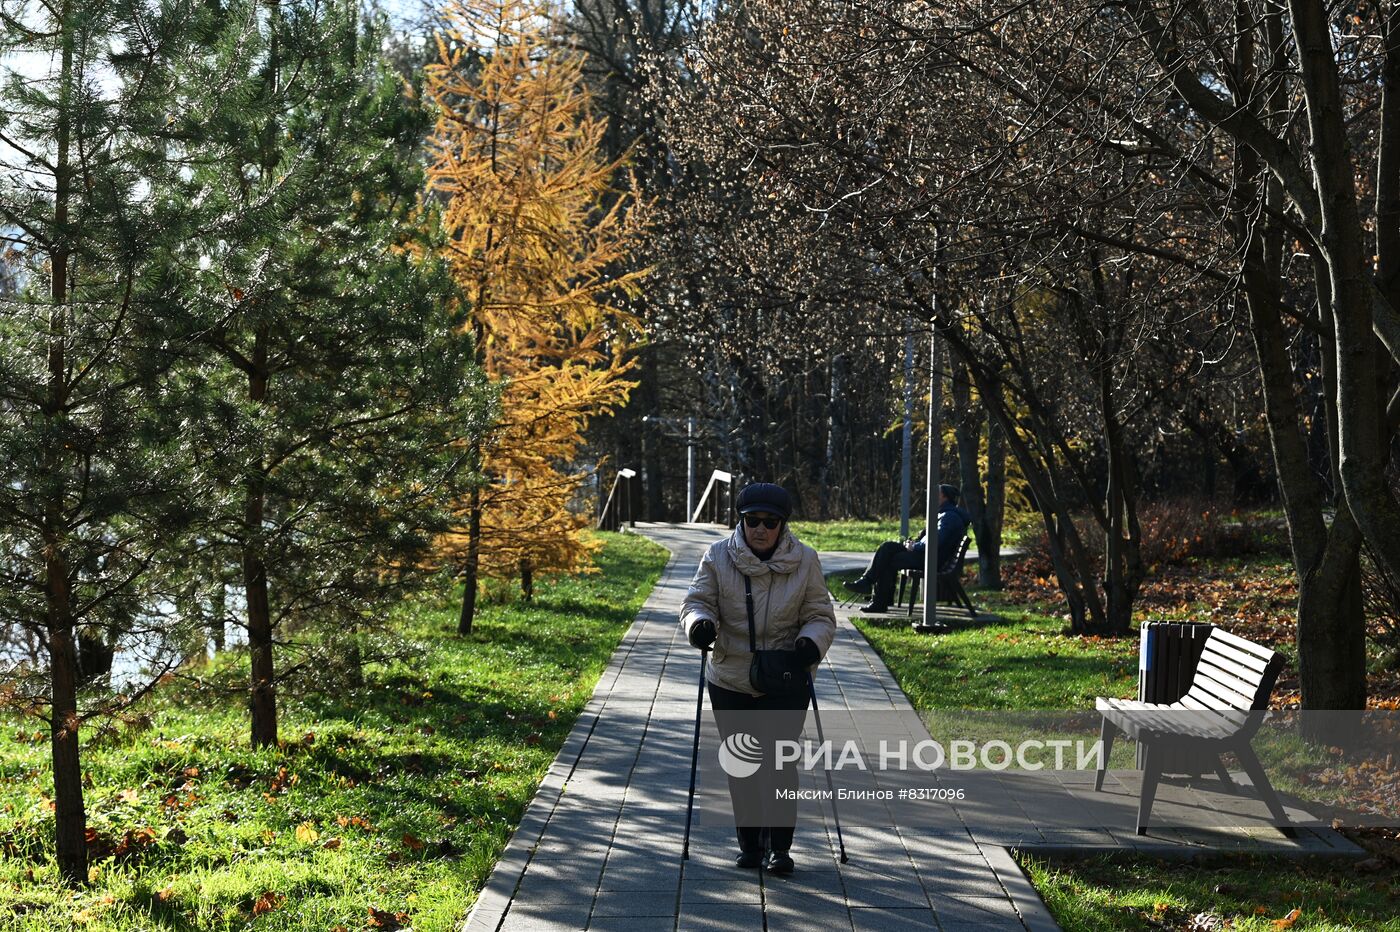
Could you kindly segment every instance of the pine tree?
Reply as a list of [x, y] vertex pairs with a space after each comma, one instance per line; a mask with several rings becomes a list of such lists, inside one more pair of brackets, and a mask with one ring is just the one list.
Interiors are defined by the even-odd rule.
[[173, 635], [160, 608], [172, 591], [164, 568], [200, 490], [177, 430], [188, 387], [167, 377], [175, 358], [171, 327], [182, 316], [177, 286], [168, 272], [168, 256], [181, 236], [168, 210], [179, 167], [166, 158], [163, 124], [172, 99], [171, 61], [184, 53], [192, 38], [190, 9], [178, 3], [157, 6], [120, 1], [96, 4], [0, 4], [0, 231], [5, 247], [6, 284], [0, 296], [0, 452], [6, 471], [0, 486], [0, 628], [25, 629], [47, 648], [47, 657], [25, 677], [2, 676], [9, 698], [50, 721], [57, 857], [61, 873], [73, 885], [88, 881], [79, 732], [83, 723], [122, 700], [99, 688], [84, 690], [78, 643], [108, 653], [117, 638], [162, 639]]
[[356, 675], [360, 629], [406, 586], [422, 581], [428, 547], [448, 526], [439, 498], [470, 478], [458, 439], [476, 435], [488, 416], [488, 394], [472, 363], [471, 342], [453, 338], [456, 288], [413, 219], [422, 178], [416, 154], [425, 126], [379, 51], [379, 31], [361, 23], [357, 3], [243, 0], [227, 5], [207, 54], [187, 61], [181, 71], [182, 86], [219, 88], [221, 93], [182, 113], [191, 182], [185, 203], [198, 228], [179, 256], [188, 277], [192, 308], [190, 337], [202, 350], [189, 375], [203, 384], [205, 404], [194, 441], [221, 491], [203, 521], [206, 538], [240, 579], [248, 636], [252, 743], [263, 746], [277, 742], [277, 684], [286, 669], [326, 670], [327, 653], [343, 641]]
[[577, 571], [588, 566], [590, 547], [582, 532], [587, 516], [569, 508], [585, 477], [572, 463], [590, 419], [623, 404], [631, 387], [624, 352], [637, 331], [637, 320], [611, 303], [613, 295], [636, 294], [642, 273], [616, 274], [638, 231], [620, 163], [604, 156], [606, 121], [593, 116], [583, 79], [584, 57], [553, 42], [547, 30], [546, 10], [521, 0], [450, 0], [440, 13], [448, 29], [438, 36], [438, 61], [426, 69], [425, 94], [439, 109], [430, 144], [429, 187], [448, 237], [444, 253], [471, 307], [470, 331], [487, 374], [502, 386], [502, 418], [486, 440], [470, 450], [489, 482], [473, 491], [462, 507], [463, 528], [443, 539], [444, 549], [460, 562], [465, 588], [459, 631], [470, 632], [479, 576], [523, 577], [527, 592], [533, 571]]

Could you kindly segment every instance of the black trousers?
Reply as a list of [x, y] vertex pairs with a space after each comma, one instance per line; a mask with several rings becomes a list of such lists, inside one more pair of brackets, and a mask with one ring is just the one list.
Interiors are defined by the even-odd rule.
[[910, 551], [899, 541], [887, 541], [882, 543], [872, 556], [871, 561], [860, 579], [873, 583], [872, 601], [876, 604], [888, 606], [893, 601], [896, 572], [903, 569], [922, 569], [924, 564], [924, 556], [922, 552], [917, 554]]
[[798, 787], [798, 768], [793, 762], [778, 770], [775, 759], [775, 741], [781, 740], [797, 741], [803, 729], [809, 696], [753, 696], [707, 683], [711, 704], [722, 742], [737, 734], [750, 735], [757, 739], [762, 752], [762, 763], [753, 775], [742, 778], [727, 774], [740, 848], [744, 852], [788, 851], [793, 840], [797, 811], [796, 798], [780, 799], [778, 790], [796, 791]]

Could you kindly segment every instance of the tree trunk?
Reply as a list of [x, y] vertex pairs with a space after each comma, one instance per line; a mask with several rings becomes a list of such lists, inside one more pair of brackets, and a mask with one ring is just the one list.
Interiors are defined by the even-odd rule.
[[1377, 392], [1378, 359], [1374, 329], [1372, 284], [1365, 266], [1370, 254], [1363, 243], [1353, 164], [1348, 143], [1340, 82], [1326, 6], [1319, 0], [1290, 0], [1291, 17], [1298, 48], [1311, 140], [1313, 173], [1322, 215], [1321, 246], [1328, 267], [1335, 340], [1336, 387], [1340, 453], [1338, 474], [1350, 509], [1376, 561], [1393, 575], [1400, 575], [1400, 536], [1393, 532], [1400, 524], [1400, 508], [1384, 478], [1389, 436], [1383, 438], [1384, 410]]
[[[66, 531], [61, 440], [50, 433], [44, 456], [54, 483], [44, 503], [43, 530], [48, 647], [51, 687], [51, 749], [54, 790], [56, 855], [61, 874], [69, 885], [85, 885], [88, 880], [85, 809], [83, 795], [76, 694], [78, 670], [70, 577], [64, 537]], [[69, 249], [59, 245], [49, 252], [51, 306], [48, 357], [46, 415], [59, 425], [66, 419], [68, 392], [66, 353]], [[72, 131], [74, 28], [69, 20], [70, 5], [63, 4], [58, 23], [63, 34], [54, 180], [54, 228], [67, 236], [72, 169], [69, 163]]]
[[532, 601], [534, 589], [533, 584], [533, 572], [531, 563], [528, 558], [523, 558], [520, 562], [521, 586], [523, 599], [528, 602]]
[[216, 654], [225, 650], [226, 642], [226, 587], [221, 575], [216, 581], [211, 600], [211, 616], [209, 620], [210, 637]]
[[[966, 366], [959, 361], [955, 365], [952, 382], [953, 412], [963, 507], [968, 511], [978, 551], [979, 583], [983, 588], [1001, 589], [999, 557], [1002, 515], [1004, 509], [1005, 449], [993, 419], [987, 417], [985, 408], [974, 409], [971, 398], [971, 387]], [[980, 466], [981, 440], [986, 423], [988, 472], [984, 478]]]
[[[662, 430], [657, 419], [643, 425], [641, 474], [647, 477], [644, 486], [646, 521], [663, 521], [668, 519], [664, 493], [665, 484]], [[640, 369], [637, 387], [634, 391], [638, 410], [657, 418], [662, 414], [658, 383], [657, 362], [657, 346], [647, 344], [640, 353]]]
[[463, 598], [458, 627], [458, 634], [462, 636], [471, 635], [477, 598], [480, 551], [481, 518], [482, 512], [480, 486], [473, 486], [469, 499], [468, 542], [467, 553], [462, 573], [464, 589]]
[[1001, 563], [1000, 556], [1005, 510], [1006, 486], [1006, 445], [1000, 424], [994, 419], [988, 417], [986, 427], [987, 447], [986, 498], [981, 525], [977, 529], [979, 564], [978, 580], [980, 588], [1000, 590], [1003, 586], [1000, 570]]
[[831, 358], [829, 383], [826, 464], [822, 479], [821, 498], [821, 511], [828, 514], [832, 511], [833, 488], [847, 488], [850, 470], [838, 466], [839, 458], [847, 454], [847, 406], [844, 396], [846, 381], [847, 357], [839, 353]]
[[[1264, 231], [1246, 221], [1249, 211], [1242, 208], [1235, 227], [1245, 255], [1243, 280], [1265, 404], [1265, 413], [1299, 586], [1297, 643], [1304, 710], [1365, 708], [1364, 623], [1359, 589], [1359, 533], [1349, 511], [1343, 502], [1329, 531], [1323, 516], [1324, 495], [1310, 462], [1285, 331], [1278, 313], [1281, 298], [1277, 228]], [[1238, 187], [1246, 201], [1257, 194], [1249, 186], [1260, 166], [1243, 146], [1237, 156], [1242, 177]], [[1274, 200], [1279, 192], [1270, 182], [1265, 196]]]
[[88, 879], [85, 813], [79, 752], [79, 724], [76, 699], [78, 661], [74, 640], [67, 564], [58, 540], [51, 539], [46, 560], [49, 658], [52, 693], [51, 720], [51, 742], [54, 790], [56, 849], [60, 872], [70, 885], [84, 885]]
[[[250, 659], [250, 689], [251, 743], [254, 748], [276, 745], [278, 728], [276, 704], [273, 634], [266, 567], [263, 557], [263, 540], [266, 503], [264, 465], [260, 457], [254, 466], [245, 491], [246, 498], [241, 559], [247, 609], [247, 624]], [[266, 372], [267, 336], [264, 329], [255, 337], [252, 361], [253, 371], [249, 377], [249, 397], [254, 405], [261, 405], [266, 397], [268, 382]]]
[[78, 631], [77, 638], [77, 653], [80, 682], [84, 685], [92, 684], [101, 678], [110, 675], [115, 652], [113, 647], [95, 630]]
[[1384, 22], [1385, 55], [1381, 83], [1381, 107], [1376, 184], [1376, 226], [1377, 280], [1380, 290], [1392, 306], [1400, 307], [1400, 2], [1391, 1], [1388, 6]]
[[361, 638], [360, 628], [359, 624], [351, 623], [347, 631], [348, 641], [346, 648], [346, 680], [349, 687], [358, 689], [364, 686], [364, 657]]
[[1143, 576], [1135, 497], [1132, 492], [1133, 471], [1129, 465], [1129, 455], [1112, 394], [1112, 363], [1106, 363], [1099, 374], [1100, 402], [1108, 461], [1108, 479], [1105, 500], [1108, 522], [1105, 532], [1105, 608], [1108, 634], [1121, 636], [1130, 633], [1133, 607]]
[[[1335, 518], [1320, 560], [1299, 577], [1297, 645], [1303, 708], [1309, 710], [1362, 710], [1366, 704], [1365, 647], [1365, 624], [1359, 555], [1361, 536], [1349, 512], [1342, 506]], [[1313, 734], [1324, 739], [1326, 734]]]

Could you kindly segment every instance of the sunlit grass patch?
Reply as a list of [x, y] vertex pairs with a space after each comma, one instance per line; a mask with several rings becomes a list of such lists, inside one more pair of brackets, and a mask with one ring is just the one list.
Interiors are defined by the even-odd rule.
[[[458, 604], [454, 595], [405, 605], [397, 621], [414, 650], [408, 659], [369, 667], [363, 686], [327, 684], [325, 689], [281, 697], [281, 747], [252, 751], [241, 698], [172, 683], [147, 700], [128, 726], [85, 746], [86, 799], [94, 852], [92, 885], [75, 895], [61, 885], [53, 861], [47, 740], [31, 741], [37, 723], [6, 721], [0, 732], [0, 929], [39, 932], [55, 929], [363, 929], [400, 915], [417, 930], [449, 930], [459, 926], [614, 650], [666, 563], [665, 551], [636, 536], [605, 534], [597, 575], [538, 580], [534, 601], [482, 604], [471, 637], [455, 635]], [[234, 654], [216, 662], [236, 666], [243, 660]]]
[[1337, 932], [1344, 930], [1400, 930], [1400, 876], [1395, 865], [1376, 873], [1358, 873], [1351, 863], [1298, 861], [1273, 858], [1220, 858], [1204, 863], [1171, 862], [1145, 858], [1111, 857], [1071, 861], [1049, 861], [1023, 856], [1021, 862], [1058, 923], [1068, 932], [1128, 932], [1132, 930], [1231, 930], [1235, 932], [1274, 932], [1279, 929]]

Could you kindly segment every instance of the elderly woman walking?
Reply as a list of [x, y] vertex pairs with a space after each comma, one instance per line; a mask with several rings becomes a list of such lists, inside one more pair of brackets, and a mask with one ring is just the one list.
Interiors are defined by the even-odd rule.
[[727, 769], [740, 851], [735, 864], [743, 868], [765, 868], [773, 874], [790, 874], [795, 866], [790, 854], [796, 820], [797, 769], [775, 767], [774, 745], [777, 740], [796, 740], [802, 731], [809, 699], [808, 676], [828, 650], [835, 635], [835, 617], [816, 551], [798, 541], [786, 525], [792, 509], [790, 496], [780, 485], [757, 482], [741, 490], [737, 504], [741, 519], [731, 535], [711, 546], [704, 555], [681, 608], [681, 626], [691, 646], [704, 650], [713, 645], [706, 671], [707, 686], [719, 733], [727, 749], [733, 740], [757, 737], [762, 761], [755, 773], [739, 776]]

